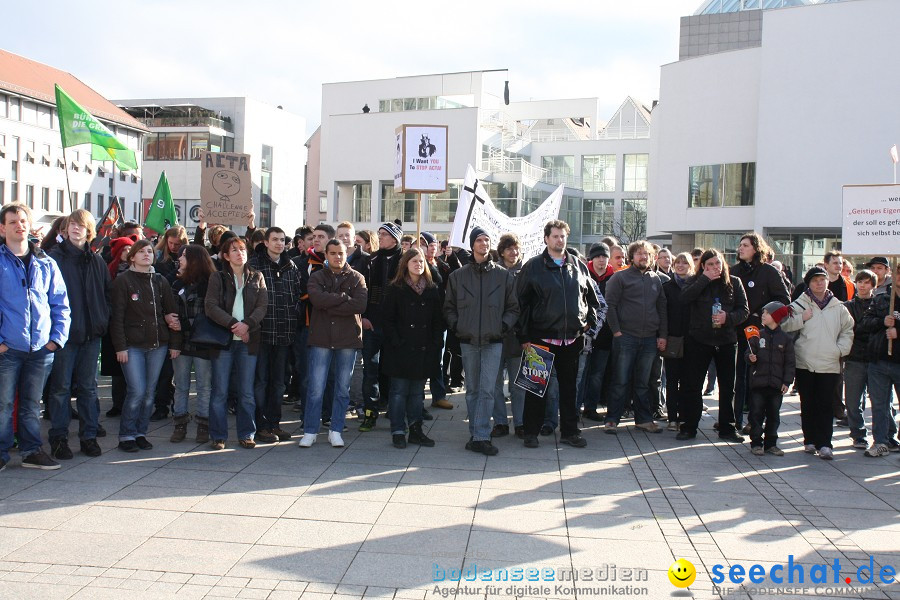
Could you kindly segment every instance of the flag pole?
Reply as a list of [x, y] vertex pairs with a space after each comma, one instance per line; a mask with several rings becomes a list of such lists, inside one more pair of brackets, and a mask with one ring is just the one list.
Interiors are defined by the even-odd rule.
[[422, 193], [417, 191], [417, 203], [416, 207], [417, 215], [417, 231], [416, 246], [419, 247], [420, 243], [422, 231], [421, 227], [422, 197]]
[[67, 191], [70, 207], [70, 212], [74, 212], [76, 209], [75, 203], [72, 195], [70, 182], [69, 177], [69, 167], [67, 159], [66, 151], [66, 147], [63, 147], [63, 165], [66, 181], [66, 185]]
[[[894, 317], [896, 292], [896, 283], [894, 280], [897, 276], [897, 256], [891, 256], [891, 286], [889, 308], [889, 315]], [[888, 338], [888, 356], [892, 356], [893, 344], [893, 340]], [[895, 323], [895, 328], [897, 327], [897, 323]]]

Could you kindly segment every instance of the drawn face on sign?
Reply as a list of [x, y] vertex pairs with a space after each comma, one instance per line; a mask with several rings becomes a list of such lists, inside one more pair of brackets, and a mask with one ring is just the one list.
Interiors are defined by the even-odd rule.
[[235, 172], [228, 170], [221, 170], [214, 173], [212, 184], [213, 189], [223, 197], [230, 197], [236, 195], [240, 190], [240, 179]]

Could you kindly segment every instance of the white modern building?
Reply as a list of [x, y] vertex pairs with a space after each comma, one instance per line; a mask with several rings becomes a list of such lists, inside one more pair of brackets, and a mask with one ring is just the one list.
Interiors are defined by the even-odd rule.
[[143, 190], [143, 215], [147, 212], [161, 172], [165, 171], [179, 217], [179, 222], [192, 232], [199, 221], [201, 157], [203, 151], [244, 153], [250, 155], [251, 178], [253, 182], [252, 197], [258, 226], [278, 225], [289, 231], [303, 222], [304, 170], [307, 159], [306, 148], [302, 142], [305, 138], [306, 120], [283, 109], [245, 97], [221, 97], [217, 98], [153, 98], [118, 100], [113, 101], [150, 130], [144, 141], [143, 166], [146, 183]]
[[48, 231], [49, 225], [57, 216], [68, 213], [75, 208], [86, 208], [99, 218], [109, 206], [111, 196], [118, 196], [126, 219], [136, 219], [140, 216], [141, 172], [113, 172], [113, 161], [92, 161], [90, 145], [71, 147], [62, 151], [54, 85], [58, 84], [76, 101], [107, 127], [130, 148], [136, 151], [139, 167], [143, 135], [148, 131], [143, 125], [71, 74], [15, 54], [0, 50], [0, 203], [21, 202], [33, 209], [36, 226]]
[[404, 194], [394, 191], [394, 132], [402, 124], [448, 125], [448, 192], [422, 195], [422, 227], [445, 238], [450, 230], [467, 165], [471, 164], [497, 207], [512, 216], [527, 214], [562, 183], [566, 192], [560, 216], [572, 226], [572, 245], [586, 245], [612, 233], [629, 237], [642, 237], [645, 220], [648, 183], [650, 109], [629, 97], [608, 122], [601, 119], [596, 98], [507, 103], [504, 98], [510, 76], [506, 70], [493, 70], [323, 84], [321, 129], [309, 139], [310, 157], [317, 156], [318, 168], [310, 164], [310, 189], [307, 199], [307, 217], [312, 222], [349, 220], [361, 229], [374, 229], [385, 220], [402, 219], [405, 229], [414, 230], [417, 219], [416, 194]]
[[[900, 79], [894, 76], [897, 25], [900, 21], [900, 3], [895, 0], [762, 0], [730, 0], [708, 0], [695, 15], [681, 19], [681, 60], [662, 67], [659, 104], [654, 110], [651, 138], [649, 234], [671, 235], [676, 250], [714, 246], [733, 254], [742, 233], [754, 229], [767, 235], [779, 254], [799, 274], [820, 259], [824, 252], [840, 245], [842, 186], [846, 184], [889, 183], [893, 180], [889, 148], [900, 141], [900, 112], [893, 107], [900, 94]], [[884, 247], [885, 255], [899, 253], [900, 248]]]

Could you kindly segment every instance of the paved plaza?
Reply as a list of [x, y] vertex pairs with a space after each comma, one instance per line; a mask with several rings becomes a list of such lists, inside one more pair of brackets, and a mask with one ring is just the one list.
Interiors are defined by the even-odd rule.
[[[753, 597], [900, 598], [898, 585], [861, 585], [856, 577], [860, 565], [900, 567], [900, 453], [874, 460], [851, 448], [846, 429], [836, 429], [835, 461], [829, 462], [801, 452], [798, 397], [786, 397], [781, 431], [786, 457], [752, 457], [748, 447], [717, 442], [712, 427], [716, 412], [705, 415], [695, 444], [676, 443], [673, 433], [648, 434], [624, 427], [617, 436], [604, 434], [595, 423], [585, 429], [586, 450], [556, 444], [556, 437], [542, 437], [540, 449], [527, 449], [513, 435], [496, 441], [500, 454], [489, 458], [463, 450], [468, 436], [463, 394], [455, 394], [453, 411], [432, 410], [436, 419], [427, 424], [437, 447], [393, 449], [385, 418], [373, 433], [358, 434], [356, 419], [349, 420], [343, 449], [331, 449], [324, 433], [312, 449], [299, 449], [294, 441], [243, 450], [232, 439], [226, 451], [214, 452], [193, 443], [170, 444], [171, 421], [151, 424], [154, 450], [131, 455], [116, 450], [117, 419], [103, 419], [110, 436], [100, 440], [105, 454], [91, 460], [78, 453], [58, 471], [23, 470], [17, 454], [0, 478], [0, 598], [90, 599], [235, 598], [350, 600], [365, 598], [586, 598]], [[788, 565], [789, 558], [805, 570], [806, 582], [776, 587], [767, 578], [768, 594], [727, 581], [717, 594], [710, 579], [716, 564], [726, 576], [732, 567]], [[690, 591], [676, 589], [666, 572], [676, 558], [691, 560], [699, 573]], [[484, 572], [513, 577], [517, 568], [554, 569], [555, 581], [483, 581]], [[827, 565], [828, 585], [809, 583], [813, 566]], [[297, 414], [286, 409], [286, 430], [297, 431]], [[840, 584], [833, 584], [835, 558], [841, 562]], [[568, 573], [579, 581], [558, 581]]]

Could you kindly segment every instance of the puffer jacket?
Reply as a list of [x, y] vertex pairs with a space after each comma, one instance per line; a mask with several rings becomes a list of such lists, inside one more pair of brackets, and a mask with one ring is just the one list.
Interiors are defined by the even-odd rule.
[[[246, 266], [244, 273], [244, 286], [242, 295], [244, 304], [244, 317], [242, 322], [247, 324], [249, 328], [248, 354], [257, 355], [260, 342], [260, 327], [268, 306], [268, 295], [262, 274]], [[234, 276], [230, 273], [223, 271], [210, 276], [204, 307], [207, 317], [222, 326], [229, 328], [239, 322], [232, 314], [237, 291]], [[218, 356], [218, 350], [212, 350], [210, 355], [214, 358]]]
[[0, 244], [0, 329], [0, 344], [4, 344], [9, 348], [23, 352], [37, 351], [51, 341], [62, 347], [68, 341], [70, 326], [70, 310], [66, 287], [56, 262], [51, 259], [36, 245], [29, 243], [32, 258], [30, 268], [26, 274], [23, 262], [4, 244]]
[[382, 310], [384, 338], [380, 361], [380, 372], [387, 376], [411, 379], [425, 379], [432, 376], [439, 363], [443, 344], [444, 323], [441, 312], [441, 303], [439, 290], [436, 286], [428, 287], [420, 296], [405, 283], [399, 285], [390, 285], [386, 288]]
[[597, 324], [596, 319], [600, 305], [586, 265], [578, 258], [567, 252], [562, 266], [555, 264], [546, 248], [540, 255], [533, 257], [526, 262], [516, 279], [516, 290], [519, 298], [520, 312], [517, 328], [518, 339], [523, 343], [541, 339], [574, 339]]
[[[784, 386], [789, 386], [793, 383], [795, 375], [795, 352], [793, 339], [778, 327], [774, 330], [764, 326], [760, 331], [760, 337], [751, 339], [743, 359], [749, 364], [750, 384], [751, 389], [772, 388], [780, 390]], [[756, 363], [751, 363], [749, 359], [751, 351], [757, 358]]]
[[103, 337], [107, 331], [110, 317], [110, 301], [111, 279], [107, 266], [100, 255], [90, 250], [90, 246], [86, 244], [84, 249], [78, 248], [66, 239], [48, 253], [56, 262], [66, 286], [71, 312], [71, 325], [69, 333], [69, 343], [82, 344], [89, 340]]
[[[737, 343], [737, 326], [746, 321], [749, 315], [748, 303], [741, 280], [734, 276], [730, 276], [731, 290], [727, 289], [721, 277], [713, 282], [701, 272], [682, 291], [680, 301], [690, 306], [690, 317], [689, 334], [695, 341], [711, 346]], [[726, 316], [725, 323], [716, 329], [712, 325], [712, 307], [717, 297]]]
[[481, 263], [472, 263], [452, 273], [447, 288], [443, 311], [448, 328], [455, 333], [460, 342], [479, 346], [491, 343], [501, 343], [506, 333], [514, 327], [519, 315], [519, 306], [515, 291], [515, 279], [507, 270], [488, 259]]
[[870, 362], [869, 349], [870, 334], [863, 325], [863, 320], [866, 313], [874, 301], [874, 297], [863, 299], [856, 295], [853, 299], [844, 303], [854, 321], [854, 338], [850, 353], [846, 360], [858, 362]]
[[[791, 304], [792, 314], [781, 323], [781, 328], [786, 332], [800, 332], [795, 342], [796, 368], [818, 373], [841, 373], [840, 359], [849, 354], [853, 341], [853, 320], [849, 312], [837, 298], [832, 297], [824, 310], [820, 310], [817, 304], [805, 293]], [[802, 314], [807, 308], [812, 308], [813, 317], [804, 323]]]
[[336, 274], [329, 267], [320, 270], [310, 276], [307, 288], [311, 313], [308, 346], [333, 349], [362, 349], [362, 336], [361, 313], [365, 310], [368, 295], [364, 277], [356, 270], [345, 264], [341, 272]]
[[177, 306], [168, 281], [161, 275], [154, 272], [151, 267], [151, 272], [141, 272], [130, 269], [117, 277], [112, 285], [111, 298], [112, 315], [110, 320], [109, 329], [114, 348], [118, 352], [124, 351], [131, 347], [146, 349], [151, 349], [169, 345], [177, 348], [180, 344], [180, 332], [171, 331], [165, 320], [165, 314], [177, 313]]

